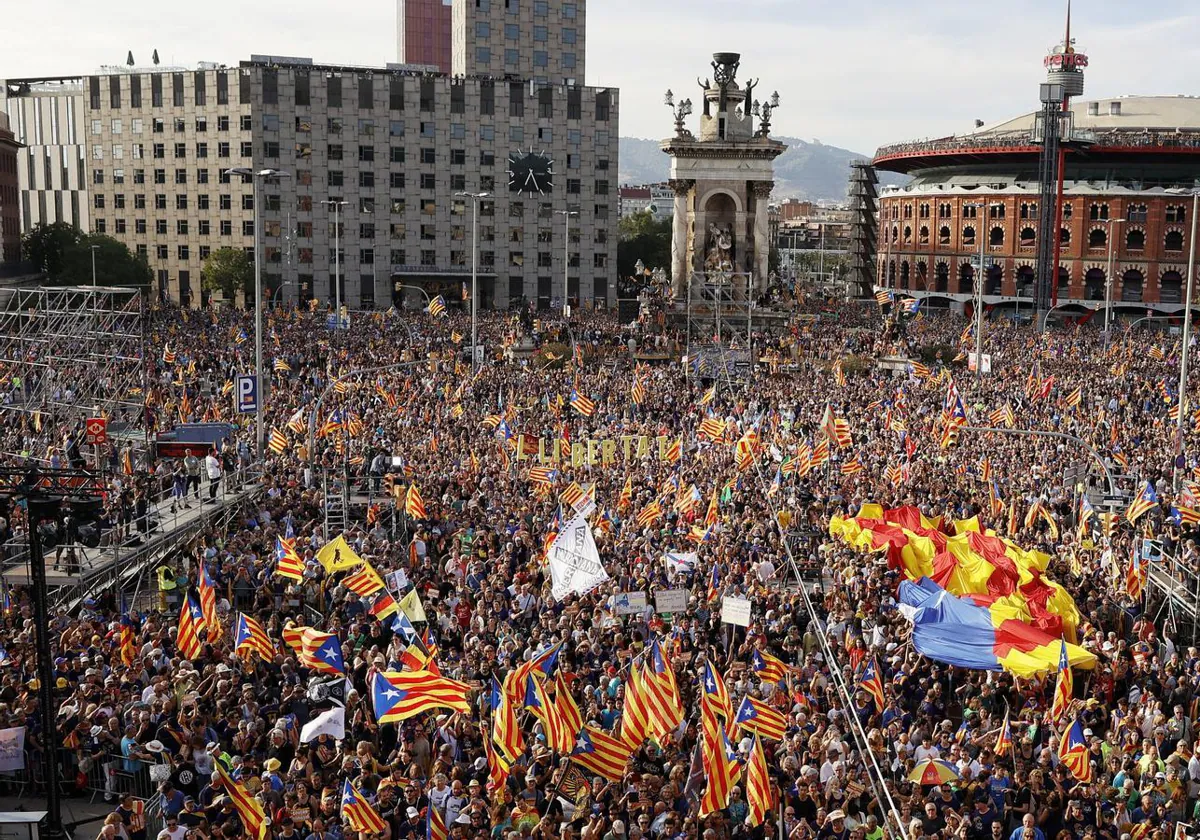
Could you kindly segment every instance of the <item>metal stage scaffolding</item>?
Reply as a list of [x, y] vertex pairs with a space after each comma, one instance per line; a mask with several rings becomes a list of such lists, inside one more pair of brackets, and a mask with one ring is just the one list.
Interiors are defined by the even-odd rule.
[[111, 422], [142, 425], [147, 371], [145, 366], [146, 312], [144, 297], [138, 289], [123, 287], [14, 287], [6, 297], [0, 297], [0, 374], [12, 396], [0, 406], [6, 412], [38, 413], [45, 434], [53, 434], [53, 420], [62, 421], [95, 414], [107, 415]]

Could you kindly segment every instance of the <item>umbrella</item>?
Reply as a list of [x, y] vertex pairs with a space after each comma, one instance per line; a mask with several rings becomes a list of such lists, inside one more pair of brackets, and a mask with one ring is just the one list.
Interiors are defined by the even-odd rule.
[[959, 772], [955, 765], [947, 761], [935, 759], [927, 759], [917, 763], [913, 770], [907, 776], [908, 780], [921, 785], [937, 785], [959, 778]]

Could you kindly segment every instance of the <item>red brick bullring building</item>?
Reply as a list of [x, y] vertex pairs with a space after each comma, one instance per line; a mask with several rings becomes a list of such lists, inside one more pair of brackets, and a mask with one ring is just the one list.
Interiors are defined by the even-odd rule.
[[[1200, 184], [1200, 98], [1164, 96], [1072, 101], [1074, 128], [1066, 150], [1057, 298], [1067, 311], [1098, 308], [1104, 301], [1111, 242], [1114, 312], [1181, 311], [1193, 219], [1191, 190]], [[929, 305], [972, 299], [974, 268], [983, 241], [986, 268], [983, 294], [986, 305], [1009, 309], [1031, 305], [1037, 258], [1039, 146], [1031, 140], [1035, 116], [1031, 113], [969, 135], [880, 147], [873, 161], [876, 168], [912, 176], [907, 186], [887, 188], [880, 195], [879, 284], [931, 299]]]

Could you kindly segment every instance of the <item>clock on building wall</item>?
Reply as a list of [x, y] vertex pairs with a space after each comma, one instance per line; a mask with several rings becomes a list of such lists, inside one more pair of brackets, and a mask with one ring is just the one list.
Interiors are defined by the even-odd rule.
[[530, 151], [524, 152], [519, 150], [510, 154], [508, 158], [509, 191], [530, 194], [544, 194], [550, 192], [553, 186], [553, 161], [547, 154]]

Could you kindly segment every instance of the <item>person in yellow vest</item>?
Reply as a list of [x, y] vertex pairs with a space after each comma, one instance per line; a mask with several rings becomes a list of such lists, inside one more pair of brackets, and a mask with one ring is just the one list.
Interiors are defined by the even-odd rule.
[[157, 569], [158, 580], [159, 608], [162, 612], [167, 609], [168, 593], [176, 589], [177, 585], [174, 572], [170, 567], [163, 565]]

